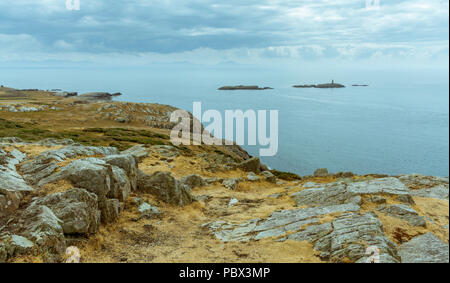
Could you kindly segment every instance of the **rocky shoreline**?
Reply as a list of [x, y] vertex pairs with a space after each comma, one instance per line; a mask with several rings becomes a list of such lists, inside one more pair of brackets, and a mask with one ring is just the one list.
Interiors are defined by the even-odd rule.
[[[325, 168], [319, 169], [311, 176], [301, 176], [269, 169], [237, 146], [172, 146], [166, 133], [170, 127], [167, 115], [175, 108], [161, 105], [87, 101], [78, 104], [70, 98], [55, 98], [44, 93], [39, 96], [49, 107], [36, 112], [0, 112], [0, 143], [0, 262], [67, 262], [67, 251], [79, 249], [82, 262], [348, 262], [357, 263], [371, 261], [366, 252], [368, 247], [375, 247], [380, 254], [380, 262], [393, 263], [424, 262], [449, 262], [449, 178], [414, 174], [396, 176], [382, 175], [357, 175], [350, 172], [329, 173]], [[119, 122], [113, 115], [119, 113], [128, 120]], [[70, 113], [79, 115], [66, 120]], [[22, 98], [28, 93], [14, 93]]]

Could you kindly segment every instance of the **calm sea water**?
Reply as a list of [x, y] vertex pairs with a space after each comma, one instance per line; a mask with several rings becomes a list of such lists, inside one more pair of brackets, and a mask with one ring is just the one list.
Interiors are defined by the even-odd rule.
[[[277, 156], [261, 159], [270, 167], [306, 175], [312, 173], [316, 168], [325, 167], [333, 172], [350, 171], [361, 174], [368, 173], [385, 173], [389, 174], [418, 173], [443, 176], [449, 176], [449, 93], [448, 70], [438, 71], [374, 71], [354, 70], [342, 71], [331, 68], [326, 70], [256, 68], [252, 67], [213, 67], [159, 66], [152, 68], [130, 69], [85, 69], [81, 68], [65, 69], [0, 69], [0, 84], [18, 88], [35, 88], [46, 89], [59, 88], [72, 91], [121, 91], [124, 95], [118, 100], [138, 102], [153, 102], [171, 105], [192, 111], [192, 102], [201, 101], [204, 110], [211, 109], [223, 110], [230, 109], [274, 109], [279, 110], [279, 149]], [[331, 80], [348, 85], [355, 83], [369, 83], [369, 87], [348, 87], [344, 89], [295, 89], [290, 86], [295, 84], [327, 82]], [[222, 92], [216, 90], [220, 85], [255, 84], [274, 87], [275, 90]], [[258, 154], [257, 148], [244, 146], [253, 156]]]

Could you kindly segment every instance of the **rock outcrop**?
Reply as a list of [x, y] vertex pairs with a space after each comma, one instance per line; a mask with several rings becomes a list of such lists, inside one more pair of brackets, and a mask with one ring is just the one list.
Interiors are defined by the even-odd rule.
[[426, 233], [426, 234], [418, 236], [414, 238], [410, 241], [401, 245], [398, 250], [398, 253], [401, 258], [403, 263], [449, 263], [449, 245], [444, 243], [433, 234], [431, 233]]
[[[242, 223], [232, 223], [221, 221], [203, 224], [219, 239], [224, 242], [241, 241], [239, 242], [256, 241], [266, 238], [272, 238], [276, 241], [282, 242], [288, 240], [311, 242], [320, 254], [321, 259], [333, 262], [369, 262], [368, 248], [372, 247], [378, 251], [380, 262], [392, 263], [412, 260], [413, 255], [406, 255], [406, 251], [410, 252], [415, 248], [408, 248], [407, 243], [403, 250], [403, 257], [398, 251], [399, 247], [387, 237], [384, 231], [382, 222], [374, 211], [368, 213], [362, 211], [363, 198], [369, 202], [379, 204], [377, 212], [407, 221], [411, 226], [427, 227], [425, 218], [408, 205], [415, 203], [410, 194], [414, 191], [409, 188], [399, 178], [389, 177], [362, 181], [341, 181], [325, 184], [307, 183], [303, 185], [304, 189], [290, 195], [298, 206], [307, 207], [293, 210], [283, 210], [275, 212], [269, 217], [265, 219], [255, 219]], [[428, 254], [436, 252], [440, 261], [445, 257], [444, 248], [446, 248], [448, 262], [448, 245], [432, 240], [427, 235], [426, 240], [430, 240], [432, 247]], [[404, 204], [386, 205], [387, 200], [382, 196], [390, 196]], [[337, 215], [333, 220], [323, 223], [324, 215]], [[409, 245], [418, 245], [420, 238]], [[445, 187], [444, 179], [438, 184]], [[425, 261], [426, 254], [419, 261]], [[434, 197], [440, 198], [440, 194]]]
[[190, 188], [174, 178], [171, 173], [167, 172], [157, 172], [151, 175], [147, 175], [140, 171], [138, 182], [138, 190], [144, 192], [156, 195], [159, 198], [163, 201], [167, 203], [176, 205], [180, 206], [184, 206], [189, 204], [193, 202], [194, 200], [190, 193]]
[[236, 86], [224, 86], [219, 88], [218, 90], [267, 90], [272, 89], [274, 88], [268, 87], [261, 87], [254, 85], [256, 86], [249, 86], [240, 85]]
[[34, 189], [28, 185], [16, 169], [16, 165], [25, 159], [26, 155], [16, 149], [9, 152], [6, 152], [0, 148], [0, 217], [9, 214], [18, 209], [19, 205], [24, 193], [32, 192]]
[[31, 206], [45, 206], [51, 209], [55, 216], [61, 220], [61, 224], [64, 234], [92, 234], [97, 232], [100, 224], [100, 211], [98, 208], [98, 204], [97, 195], [89, 192], [83, 189], [74, 188], [74, 189], [68, 191], [52, 194], [38, 199], [33, 202]]

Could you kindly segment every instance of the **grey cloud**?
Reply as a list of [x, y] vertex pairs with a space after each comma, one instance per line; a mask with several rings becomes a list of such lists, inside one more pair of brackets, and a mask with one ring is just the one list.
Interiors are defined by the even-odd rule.
[[[47, 53], [70, 52], [74, 54], [127, 54], [131, 56], [140, 54], [169, 55], [210, 50], [217, 50], [216, 56], [228, 56], [225, 54], [236, 54], [236, 50], [251, 50], [246, 54], [256, 54], [262, 57], [286, 57], [310, 59], [336, 57], [370, 58], [374, 55], [425, 54], [442, 56], [448, 48], [448, 0], [381, 0], [380, 9], [370, 10], [365, 9], [365, 0], [245, 0], [214, 1], [210, 0], [177, 0], [150, 1], [138, 0], [118, 1], [96, 0], [81, 0], [81, 11], [67, 11], [63, 0], [16, 0], [0, 2], [0, 42], [11, 43], [9, 48], [0, 46], [0, 52], [18, 56], [18, 52], [35, 52], [43, 56]], [[440, 48], [429, 48], [437, 42]], [[247, 52], [239, 51], [240, 57]]]

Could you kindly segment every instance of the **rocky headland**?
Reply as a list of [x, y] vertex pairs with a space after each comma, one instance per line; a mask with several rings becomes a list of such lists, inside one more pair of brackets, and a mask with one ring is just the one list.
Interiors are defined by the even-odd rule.
[[[79, 249], [82, 262], [364, 262], [371, 261], [366, 248], [377, 247], [381, 262], [396, 263], [423, 262], [449, 262], [449, 178], [414, 174], [396, 176], [380, 175], [357, 175], [350, 172], [329, 173], [325, 168], [319, 169], [310, 177], [269, 169], [238, 146], [172, 146], [169, 140], [170, 114], [176, 107], [151, 103], [104, 102], [59, 96], [55, 92], [7, 90], [0, 88], [0, 149], [0, 262], [67, 262], [67, 250]], [[34, 107], [40, 111], [10, 111], [12, 106], [17, 109]]]
[[261, 87], [254, 85], [256, 86], [248, 86], [241, 85], [237, 86], [224, 86], [219, 88], [218, 90], [269, 90], [274, 88], [268, 87]]
[[340, 84], [333, 81], [331, 83], [317, 84], [313, 84], [297, 85], [292, 86], [295, 88], [345, 88], [345, 85]]

